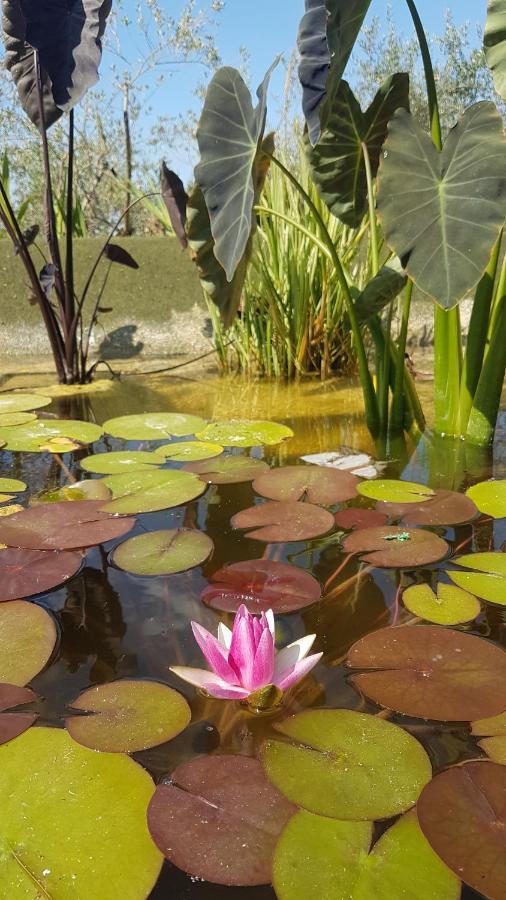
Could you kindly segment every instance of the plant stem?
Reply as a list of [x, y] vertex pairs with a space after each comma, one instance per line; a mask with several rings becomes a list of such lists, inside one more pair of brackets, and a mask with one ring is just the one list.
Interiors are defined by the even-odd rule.
[[364, 141], [361, 145], [364, 159], [368, 194], [370, 241], [372, 264], [372, 278], [378, 273], [379, 267], [379, 254], [377, 228], [373, 181], [369, 155], [367, 145]]
[[414, 0], [406, 0], [414, 25], [420, 48], [424, 69], [427, 91], [427, 96], [429, 108], [429, 114], [431, 126], [431, 134], [434, 144], [440, 152], [442, 149], [442, 137], [437, 92], [433, 67], [429, 48], [425, 32], [417, 9]]
[[406, 286], [405, 292], [402, 304], [401, 321], [401, 325], [399, 334], [395, 364], [395, 374], [394, 389], [389, 426], [389, 432], [393, 435], [397, 434], [403, 430], [404, 414], [404, 392], [405, 356], [409, 319], [413, 289], [413, 283], [410, 279]]
[[323, 241], [326, 245], [331, 255], [336, 274], [343, 293], [344, 301], [355, 343], [355, 348], [357, 353], [360, 379], [364, 398], [365, 412], [367, 425], [373, 436], [377, 436], [379, 432], [379, 414], [377, 400], [369, 368], [364, 344], [349, 286], [340, 259], [321, 215], [311, 198], [290, 171], [275, 156], [270, 156], [271, 160], [285, 175], [304, 199], [320, 231]]
[[74, 111], [71, 110], [69, 116], [68, 160], [67, 175], [66, 218], [66, 256], [65, 279], [65, 346], [67, 361], [67, 366], [71, 369], [74, 378], [79, 379], [77, 346], [75, 336], [70, 333], [75, 312], [74, 303], [74, 272], [73, 249], [73, 190], [74, 168]]
[[506, 294], [504, 291], [499, 300], [495, 328], [487, 355], [482, 369], [469, 418], [466, 436], [470, 442], [483, 446], [492, 443], [499, 408], [506, 369]]

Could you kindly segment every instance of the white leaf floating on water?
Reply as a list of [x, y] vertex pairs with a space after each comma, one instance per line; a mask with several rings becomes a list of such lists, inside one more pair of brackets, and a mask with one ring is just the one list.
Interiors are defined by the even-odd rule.
[[346, 471], [350, 471], [357, 476], [365, 478], [374, 478], [385, 469], [386, 463], [374, 460], [370, 455], [364, 452], [356, 452], [350, 448], [340, 446], [339, 450], [302, 456], [301, 459], [306, 462], [312, 464], [336, 469]]

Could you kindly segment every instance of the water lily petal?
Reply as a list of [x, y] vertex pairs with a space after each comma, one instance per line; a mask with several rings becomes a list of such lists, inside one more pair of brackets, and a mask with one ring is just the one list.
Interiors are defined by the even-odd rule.
[[191, 624], [195, 639], [212, 670], [223, 680], [232, 685], [236, 685], [240, 683], [235, 671], [229, 664], [227, 660], [227, 651], [213, 635], [197, 623], [193, 622]]
[[213, 684], [209, 684], [206, 688], [208, 694], [214, 698], [219, 699], [242, 700], [249, 696], [250, 691], [244, 688], [229, 686], [222, 686], [220, 682]]
[[275, 637], [275, 625], [274, 614], [271, 608], [265, 612], [265, 617], [267, 621], [268, 627], [274, 639]]
[[170, 667], [170, 671], [193, 686], [203, 689], [212, 696], [222, 699], [242, 699], [248, 696], [249, 692], [245, 689], [229, 685], [226, 681], [218, 678], [214, 673], [202, 669], [180, 666]]
[[306, 657], [314, 642], [316, 635], [312, 634], [304, 637], [290, 644], [277, 653], [275, 659], [274, 672], [274, 676], [282, 674], [285, 670], [290, 668], [305, 657]]
[[232, 637], [232, 632], [224, 623], [220, 622], [218, 628], [218, 632], [217, 634], [219, 643], [228, 651], [230, 648]]
[[256, 690], [271, 683], [274, 671], [274, 643], [272, 635], [268, 628], [264, 628], [255, 655], [252, 679], [252, 690]]
[[290, 669], [286, 670], [279, 675], [274, 677], [274, 684], [282, 690], [286, 690], [301, 679], [316, 665], [323, 655], [322, 653], [317, 653], [305, 658], [298, 662]]
[[[234, 621], [232, 639], [228, 659], [230, 666], [236, 673], [238, 677], [238, 683], [246, 688], [250, 689], [252, 684], [255, 653], [256, 648], [254, 636], [253, 621], [253, 617], [247, 613], [246, 607], [240, 607]], [[246, 611], [246, 617], [241, 613], [242, 609]]]

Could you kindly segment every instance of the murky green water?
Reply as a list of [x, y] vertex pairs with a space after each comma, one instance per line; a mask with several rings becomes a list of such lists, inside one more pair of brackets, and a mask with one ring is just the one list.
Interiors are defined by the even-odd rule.
[[[253, 715], [235, 704], [205, 698], [170, 675], [169, 665], [203, 665], [188, 624], [192, 618], [214, 632], [219, 617], [198, 599], [211, 574], [226, 563], [261, 557], [292, 562], [312, 572], [322, 584], [331, 583], [323, 600], [305, 611], [279, 617], [279, 638], [282, 645], [307, 633], [317, 632], [315, 650], [325, 654], [317, 668], [290, 694], [282, 715], [313, 707], [338, 707], [375, 712], [378, 708], [362, 699], [350, 684], [342, 662], [352, 643], [372, 630], [403, 620], [407, 613], [395, 603], [399, 585], [413, 581], [412, 571], [366, 570], [355, 558], [348, 561], [337, 578], [331, 578], [345, 557], [336, 543], [262, 544], [230, 529], [231, 515], [255, 503], [255, 493], [249, 484], [211, 486], [202, 497], [183, 507], [141, 515], [132, 533], [194, 524], [211, 536], [216, 549], [206, 565], [177, 576], [146, 578], [132, 576], [110, 565], [111, 544], [89, 549], [83, 570], [66, 585], [36, 599], [54, 612], [61, 626], [61, 641], [54, 661], [32, 684], [45, 699], [41, 724], [60, 725], [67, 703], [90, 685], [132, 675], [162, 680], [186, 694], [192, 706], [192, 725], [172, 742], [134, 755], [158, 782], [169, 775], [180, 762], [210, 751], [252, 755], [271, 732], [276, 715]], [[209, 419], [248, 418], [272, 419], [290, 426], [296, 437], [278, 447], [252, 451], [274, 466], [296, 462], [301, 454], [333, 450], [342, 445], [376, 453], [362, 420], [359, 387], [339, 381], [323, 385], [316, 381], [298, 385], [246, 383], [238, 379], [178, 379], [128, 378], [121, 382], [106, 382], [83, 394], [64, 390], [43, 413], [60, 417], [102, 422], [113, 416], [154, 411], [195, 413]], [[388, 465], [385, 477], [399, 477], [461, 491], [480, 479], [506, 477], [506, 418], [502, 414], [494, 449], [478, 452], [460, 442], [433, 442], [426, 437], [417, 445], [398, 447]], [[2, 453], [2, 473], [27, 481], [31, 495], [44, 488], [56, 488], [82, 475], [78, 464], [86, 451], [64, 455], [62, 464], [48, 454]], [[478, 754], [467, 727], [394, 717], [424, 745], [436, 770]], [[226, 888], [198, 883], [166, 862], [152, 898], [266, 900], [275, 895], [271, 888]], [[464, 551], [504, 549], [506, 521], [488, 521], [475, 525], [434, 529], [452, 545]], [[484, 604], [481, 616], [465, 630], [484, 636], [506, 647], [506, 608]], [[104, 437], [93, 450], [139, 449], [143, 444]], [[469, 898], [480, 896], [469, 890], [463, 895]], [[443, 562], [427, 568], [444, 568]]]

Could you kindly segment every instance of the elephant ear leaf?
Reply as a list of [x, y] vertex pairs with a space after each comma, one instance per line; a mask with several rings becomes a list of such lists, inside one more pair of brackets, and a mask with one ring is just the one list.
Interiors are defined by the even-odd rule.
[[272, 71], [277, 64], [277, 59], [268, 71], [257, 92], [258, 104], [254, 109], [249, 91], [238, 70], [225, 66], [216, 72], [209, 86], [197, 134], [201, 159], [195, 170], [196, 182], [204, 196], [209, 215], [216, 259], [224, 269], [227, 280], [231, 282], [245, 252], [251, 234], [253, 205], [255, 196], [254, 166], [265, 128], [267, 91]]
[[388, 123], [398, 108], [409, 109], [409, 76], [404, 73], [396, 73], [386, 80], [377, 93], [367, 111], [363, 113], [360, 106], [347, 82], [342, 80], [332, 99], [328, 120], [319, 142], [314, 148], [306, 141], [306, 148], [312, 174], [321, 197], [335, 216], [348, 225], [354, 227], [359, 225], [367, 209], [367, 183], [364, 146], [367, 150], [373, 179], [377, 174], [382, 146], [386, 138]]
[[63, 111], [70, 111], [98, 79], [98, 72], [101, 56], [101, 41], [113, 0], [68, 0], [63, 4], [57, 0], [2, 0], [3, 24], [5, 36], [6, 64], [17, 86], [22, 105], [34, 124], [41, 127], [37, 94], [34, 49], [38, 52], [40, 62], [44, 104], [44, 124], [48, 127], [58, 119]]
[[499, 95], [506, 101], [506, 0], [489, 0], [484, 39], [484, 47], [487, 63], [492, 72], [495, 86]]
[[[201, 188], [197, 184], [189, 195], [187, 206], [187, 220], [186, 231], [188, 243], [191, 249], [205, 295], [218, 307], [225, 328], [229, 327], [234, 321], [240, 303], [249, 261], [251, 256], [253, 237], [256, 226], [256, 218], [252, 214], [252, 229], [244, 252], [231, 281], [227, 280], [225, 271], [216, 258], [209, 214]], [[274, 136], [270, 134], [264, 138], [261, 148], [257, 153], [253, 169], [255, 203], [261, 194], [269, 168], [270, 158], [274, 151]]]
[[398, 259], [394, 257], [379, 270], [377, 274], [366, 286], [355, 301], [355, 309], [359, 324], [365, 324], [369, 319], [378, 314], [392, 301], [396, 298], [407, 282], [407, 277]]
[[299, 78], [302, 88], [302, 105], [308, 129], [309, 140], [312, 146], [318, 143], [322, 130], [325, 126], [334, 94], [338, 87], [371, 2], [371, 0], [305, 0], [305, 13], [300, 24], [298, 36], [298, 45], [300, 57]]
[[397, 111], [389, 124], [389, 131], [379, 169], [378, 212], [387, 244], [399, 257], [403, 266], [416, 285], [445, 309], [453, 308], [481, 279], [504, 221], [504, 203], [506, 195], [506, 151], [502, 119], [493, 102], [480, 102], [470, 107], [449, 134], [441, 152], [436, 149], [429, 135], [424, 132], [409, 113], [402, 109]]

